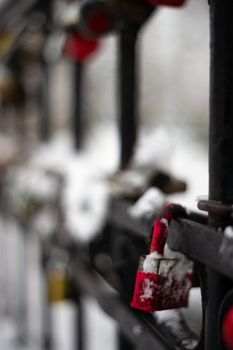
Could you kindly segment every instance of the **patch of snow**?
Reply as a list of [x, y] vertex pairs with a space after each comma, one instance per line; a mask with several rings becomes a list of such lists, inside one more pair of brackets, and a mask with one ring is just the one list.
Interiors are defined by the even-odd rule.
[[32, 197], [37, 198], [44, 201], [53, 200], [59, 190], [57, 181], [46, 173], [44, 170], [38, 167], [26, 166], [21, 167], [13, 168], [9, 171], [8, 177], [10, 182], [13, 182], [14, 188], [16, 192], [20, 194], [24, 197]]
[[227, 226], [224, 231], [224, 237], [231, 239], [233, 239], [233, 227], [231, 226]]
[[151, 187], [139, 198], [137, 202], [128, 209], [129, 214], [133, 217], [139, 219], [144, 218], [148, 216], [150, 216], [158, 211], [166, 202], [166, 197], [159, 189], [152, 187]]
[[189, 304], [187, 308], [183, 308], [180, 310], [190, 328], [197, 334], [199, 335], [201, 331], [202, 317], [202, 316], [201, 293], [200, 288], [196, 287], [195, 288], [191, 288], [189, 296]]
[[181, 311], [179, 310], [166, 310], [162, 311], [157, 311], [154, 315], [158, 323], [159, 324], [164, 325], [171, 333], [175, 338], [177, 342], [183, 345], [185, 349], [194, 349], [198, 343], [197, 339], [193, 339], [193, 335], [192, 331], [188, 328], [185, 320]]
[[230, 265], [228, 264], [232, 265], [233, 251], [233, 230], [232, 226], [229, 226], [225, 228], [224, 233], [224, 237], [221, 245], [219, 249], [219, 253], [221, 261], [227, 267]]
[[143, 294], [140, 295], [140, 298], [142, 302], [144, 302], [149, 299], [153, 299], [154, 297], [154, 290], [157, 285], [157, 284], [148, 278], [146, 278], [143, 283]]
[[145, 260], [143, 262], [143, 272], [148, 273], [157, 273], [158, 266], [158, 262], [157, 264], [156, 259], [160, 259], [164, 257], [156, 252], [153, 252], [148, 255], [146, 255]]

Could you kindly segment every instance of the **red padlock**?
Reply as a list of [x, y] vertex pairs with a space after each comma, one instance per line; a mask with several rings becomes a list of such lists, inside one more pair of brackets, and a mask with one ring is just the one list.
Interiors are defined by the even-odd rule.
[[165, 6], [178, 7], [183, 6], [186, 2], [186, 0], [147, 0], [151, 5], [158, 6]]
[[224, 342], [229, 350], [233, 350], [233, 307], [231, 307], [227, 313], [223, 321], [222, 334]]
[[78, 33], [73, 33], [68, 36], [64, 48], [64, 54], [80, 62], [83, 62], [88, 59], [96, 52], [99, 47], [99, 41], [95, 39], [87, 38]]
[[164, 218], [155, 221], [153, 231], [150, 250], [150, 254], [146, 256], [141, 257], [137, 274], [133, 299], [132, 298], [131, 306], [140, 310], [151, 313], [155, 311], [184, 307], [188, 305], [189, 292], [192, 284], [192, 263], [185, 256], [179, 255], [173, 252], [169, 253], [169, 247], [164, 255], [164, 248], [168, 233], [168, 220]]
[[102, 36], [109, 33], [114, 30], [116, 23], [116, 19], [113, 12], [111, 7], [107, 5], [107, 3], [97, 0], [86, 0], [81, 4], [80, 11], [80, 15], [79, 28], [82, 33], [86, 36], [91, 37], [97, 37]]

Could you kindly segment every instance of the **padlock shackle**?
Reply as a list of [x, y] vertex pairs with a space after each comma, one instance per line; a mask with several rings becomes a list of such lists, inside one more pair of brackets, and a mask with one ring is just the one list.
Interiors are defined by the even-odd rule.
[[161, 255], [163, 255], [164, 250], [164, 246], [165, 246], [168, 234], [168, 221], [165, 219], [161, 219], [155, 221], [153, 228], [152, 238], [150, 248], [150, 253], [154, 253], [155, 252]]
[[172, 203], [170, 203], [161, 208], [159, 212], [157, 219], [154, 223], [151, 240], [150, 252], [156, 252], [159, 254], [163, 255], [164, 247], [165, 246], [168, 234], [168, 224], [169, 226], [171, 220], [178, 217], [183, 217], [183, 218], [187, 216], [186, 210], [181, 205]]

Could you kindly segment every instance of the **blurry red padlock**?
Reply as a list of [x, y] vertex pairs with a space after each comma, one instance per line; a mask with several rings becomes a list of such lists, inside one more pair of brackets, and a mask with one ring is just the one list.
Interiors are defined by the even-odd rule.
[[99, 41], [95, 39], [87, 38], [78, 33], [70, 33], [68, 37], [65, 44], [64, 49], [64, 54], [80, 62], [83, 62], [90, 58], [97, 50], [99, 47]]
[[156, 311], [184, 307], [188, 305], [189, 292], [192, 284], [192, 263], [184, 256], [171, 252], [170, 257], [168, 247], [165, 255], [164, 252], [164, 248], [168, 233], [168, 222], [165, 218], [156, 220], [154, 225], [150, 251], [149, 255], [141, 257], [137, 274], [133, 299], [132, 298], [131, 306], [140, 310], [151, 313]]
[[178, 7], [183, 6], [186, 2], [186, 0], [147, 0], [151, 5], [160, 6], [167, 6]]
[[233, 350], [233, 307], [231, 307], [227, 313], [223, 321], [222, 332], [222, 334], [224, 342], [229, 350]]
[[106, 4], [105, 2], [97, 0], [86, 0], [81, 3], [80, 12], [79, 30], [86, 36], [91, 37], [97, 37], [105, 35], [109, 33], [115, 29], [116, 19], [113, 11], [111, 7]]

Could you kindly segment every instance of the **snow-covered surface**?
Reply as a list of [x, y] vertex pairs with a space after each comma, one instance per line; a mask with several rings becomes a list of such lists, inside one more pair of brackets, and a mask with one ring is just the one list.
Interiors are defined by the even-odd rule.
[[73, 237], [78, 240], [87, 241], [96, 233], [103, 223], [105, 217], [109, 195], [109, 191], [105, 181], [106, 171], [110, 171], [107, 166], [105, 171], [105, 161], [99, 162], [99, 158], [91, 153], [86, 152], [79, 154], [74, 152], [71, 141], [66, 135], [56, 137], [51, 144], [42, 146], [36, 154], [32, 155], [31, 164], [35, 165], [44, 169], [51, 169], [61, 174], [64, 178], [65, 185], [62, 191], [62, 205], [65, 215], [65, 220], [66, 226]]
[[201, 319], [202, 315], [201, 296], [200, 289], [198, 288], [193, 288], [190, 290], [189, 301], [189, 306], [188, 308], [184, 308], [182, 309], [182, 313], [184, 316], [186, 321], [189, 326], [196, 334], [200, 334], [201, 330]]
[[[104, 126], [101, 125], [93, 132], [85, 151], [81, 153], [75, 153], [70, 138], [66, 135], [59, 135], [48, 145], [43, 145], [37, 152], [32, 155], [31, 165], [44, 169], [52, 169], [62, 174], [65, 179], [65, 185], [63, 193], [63, 205], [66, 215], [66, 224], [73, 236], [81, 240], [87, 240], [96, 233], [103, 223], [107, 209], [110, 190], [106, 178], [116, 170], [118, 159], [116, 131], [114, 125], [108, 124]], [[189, 130], [180, 129], [171, 124], [167, 126], [158, 128], [153, 134], [143, 133], [134, 158], [136, 164], [151, 164], [151, 167], [169, 171], [176, 176], [186, 180], [188, 184], [188, 191], [184, 193], [167, 196], [167, 201], [176, 201], [189, 208], [196, 209], [196, 204], [195, 200], [198, 195], [206, 194], [208, 189], [207, 180], [207, 153], [203, 145], [197, 141]], [[141, 207], [142, 211], [146, 208]]]
[[183, 313], [182, 315], [182, 310], [166, 310], [162, 311], [156, 312], [154, 316], [159, 324], [163, 324], [173, 335], [179, 344], [183, 346], [186, 349], [193, 349], [197, 346], [198, 340], [196, 339], [192, 339], [193, 334], [189, 330], [184, 323], [185, 321]]
[[14, 189], [24, 197], [32, 197], [37, 198], [43, 201], [48, 200], [46, 201], [53, 200], [59, 190], [57, 181], [50, 176], [46, 176], [46, 172], [38, 167], [26, 166], [23, 166], [15, 168], [11, 168], [9, 176], [9, 181], [11, 181], [11, 177], [15, 177], [12, 180], [14, 183]]
[[160, 258], [164, 257], [156, 252], [153, 252], [148, 255], [146, 255], [145, 260], [143, 262], [143, 272], [148, 273], [157, 273], [158, 266], [157, 259], [162, 259]]
[[166, 202], [166, 196], [157, 188], [151, 187], [140, 197], [138, 201], [128, 209], [129, 214], [133, 217], [135, 218], [142, 219], [153, 214], [155, 212], [159, 210]]

